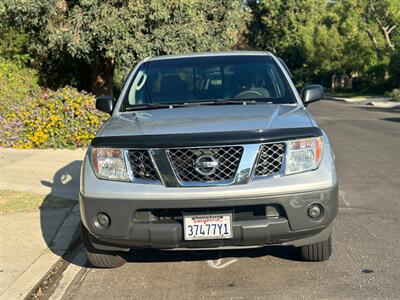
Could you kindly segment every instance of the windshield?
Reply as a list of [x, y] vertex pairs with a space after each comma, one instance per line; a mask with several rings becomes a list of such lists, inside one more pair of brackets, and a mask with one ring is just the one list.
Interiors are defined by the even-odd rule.
[[127, 109], [137, 106], [160, 104], [177, 104], [216, 101], [227, 102], [223, 100], [229, 100], [280, 103], [278, 104], [295, 103], [294, 97], [282, 72], [273, 59], [267, 56], [213, 56], [209, 57], [199, 57], [168, 59], [145, 62], [139, 69], [131, 81], [123, 107]]

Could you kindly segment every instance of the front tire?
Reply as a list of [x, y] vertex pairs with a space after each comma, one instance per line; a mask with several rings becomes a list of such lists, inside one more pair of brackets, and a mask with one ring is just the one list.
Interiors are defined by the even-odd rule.
[[306, 261], [313, 262], [324, 261], [328, 260], [332, 253], [332, 250], [331, 235], [327, 240], [317, 243], [309, 245], [306, 245], [299, 248], [299, 253], [301, 260]]
[[94, 248], [90, 240], [89, 233], [82, 223], [81, 225], [81, 235], [82, 245], [84, 246], [85, 250], [89, 263], [95, 267], [100, 268], [116, 268], [126, 264], [125, 253], [123, 252], [102, 251]]

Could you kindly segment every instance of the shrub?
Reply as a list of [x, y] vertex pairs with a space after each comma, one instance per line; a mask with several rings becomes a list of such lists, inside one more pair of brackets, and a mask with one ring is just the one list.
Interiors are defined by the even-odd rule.
[[399, 89], [400, 87], [400, 51], [395, 51], [397, 52], [394, 52], [390, 60], [389, 66], [389, 71], [391, 86], [392, 88]]
[[79, 92], [71, 87], [67, 87], [54, 91], [42, 92], [39, 96], [31, 100], [24, 105], [5, 115], [0, 117], [0, 145], [5, 147], [22, 148], [65, 148], [82, 147], [88, 145], [99, 127], [108, 116], [95, 110], [95, 97], [84, 92]]
[[383, 63], [382, 64], [371, 66], [366, 72], [362, 74], [358, 77], [353, 79], [353, 90], [361, 92], [379, 94], [383, 93], [387, 89], [386, 85], [388, 84], [385, 80], [385, 74], [387, 70], [387, 66]]
[[394, 89], [390, 94], [391, 98], [392, 96], [392, 101], [400, 102], [400, 89]]
[[30, 97], [35, 96], [39, 92], [38, 77], [36, 73], [33, 69], [25, 67], [12, 61], [0, 57], [0, 114], [3, 115], [13, 110], [18, 106], [26, 102]]

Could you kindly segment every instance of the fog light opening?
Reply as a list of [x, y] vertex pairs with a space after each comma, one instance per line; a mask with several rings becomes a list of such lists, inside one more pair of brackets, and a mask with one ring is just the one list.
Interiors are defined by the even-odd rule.
[[308, 214], [311, 218], [316, 219], [322, 217], [323, 213], [323, 207], [321, 205], [317, 204], [313, 204], [309, 206], [308, 210]]
[[110, 218], [107, 214], [103, 213], [99, 213], [97, 216], [97, 220], [96, 220], [95, 224], [97, 227], [102, 229], [107, 228], [110, 226], [111, 222]]

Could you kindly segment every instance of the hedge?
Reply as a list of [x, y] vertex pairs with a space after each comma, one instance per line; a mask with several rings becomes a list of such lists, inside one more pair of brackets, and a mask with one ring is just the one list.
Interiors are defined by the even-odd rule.
[[75, 89], [70, 87], [66, 87], [55, 91], [48, 91], [40, 93], [37, 97], [31, 99], [24, 104], [12, 111], [0, 116], [0, 145], [4, 147], [21, 148], [66, 148], [83, 147], [89, 144], [98, 129], [107, 118], [107, 115], [99, 112], [95, 109], [95, 97], [85, 92], [79, 92]]
[[40, 90], [38, 83], [38, 77], [35, 70], [15, 63], [0, 56], [0, 113], [1, 115], [5, 114], [26, 102], [31, 97], [35, 96]]
[[392, 96], [392, 101], [400, 102], [400, 88], [396, 89], [394, 89], [390, 94], [391, 98]]

